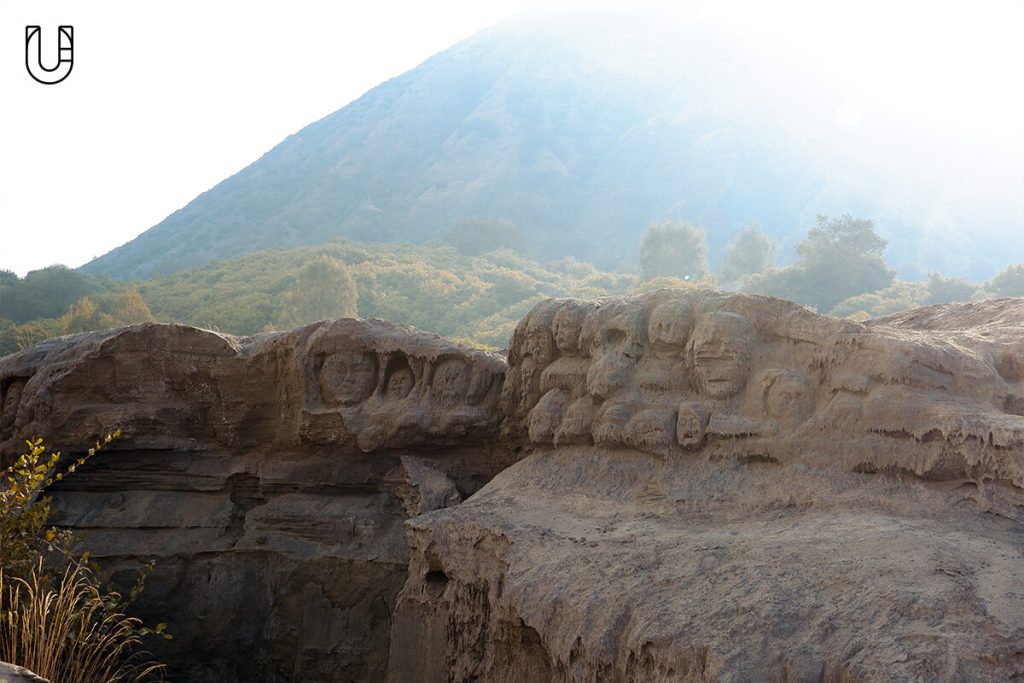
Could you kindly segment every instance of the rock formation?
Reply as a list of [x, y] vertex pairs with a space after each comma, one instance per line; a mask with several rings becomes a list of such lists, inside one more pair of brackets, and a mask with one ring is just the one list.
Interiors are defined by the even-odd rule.
[[551, 300], [538, 305], [514, 331], [503, 398], [504, 433], [509, 442], [526, 442], [533, 451], [460, 506], [409, 521], [413, 557], [395, 617], [389, 679], [398, 682], [427, 671], [419, 680], [798, 681], [1008, 680], [1024, 674], [1024, 305], [1021, 299], [934, 307], [861, 324], [819, 316], [786, 301], [694, 290], [595, 301]]
[[52, 448], [79, 453], [108, 431], [120, 426], [125, 436], [53, 491], [58, 522], [83, 530], [87, 547], [128, 584], [145, 561], [157, 561], [142, 598], [143, 612], [165, 622], [175, 638], [159, 653], [171, 660], [173, 680], [222, 682], [371, 680], [384, 674], [393, 601], [405, 578], [408, 550], [403, 531], [404, 518], [459, 502], [512, 461], [498, 445], [499, 401], [505, 365], [501, 358], [404, 327], [374, 320], [343, 320], [242, 339], [182, 326], [153, 324], [51, 340], [0, 361], [0, 434], [6, 459], [21, 451], [23, 436], [41, 435]]
[[49, 683], [48, 680], [38, 676], [23, 667], [15, 666], [4, 662], [0, 662], [0, 683]]
[[[979, 318], [960, 328], [919, 330], [939, 309], [874, 321], [870, 326], [822, 316], [783, 301], [696, 290], [692, 293], [665, 290], [636, 298], [597, 301], [551, 300], [537, 306], [517, 328], [510, 352], [510, 369], [503, 399], [507, 435], [537, 446], [579, 444], [631, 448], [673, 459], [690, 452], [755, 456], [777, 461], [819, 463], [826, 444], [830, 463], [850, 471], [902, 471], [926, 478], [989, 477], [1024, 486], [1024, 462], [1018, 457], [1024, 437], [1024, 374], [1019, 301], [982, 306], [991, 319]], [[946, 318], [963, 325], [964, 319], [947, 311]]]
[[541, 302], [515, 329], [506, 366], [501, 358], [381, 321], [344, 320], [243, 339], [180, 326], [150, 325], [53, 340], [0, 361], [0, 437], [6, 459], [17, 453], [21, 437], [36, 434], [72, 453], [118, 425], [127, 435], [53, 491], [62, 523], [88, 531], [86, 545], [126, 580], [149, 558], [158, 563], [143, 595], [144, 607], [177, 637], [166, 651], [179, 681], [802, 681], [1007, 680], [1024, 676], [1024, 298], [938, 306], [860, 324], [821, 316], [785, 301], [693, 289], [591, 301], [558, 299]]

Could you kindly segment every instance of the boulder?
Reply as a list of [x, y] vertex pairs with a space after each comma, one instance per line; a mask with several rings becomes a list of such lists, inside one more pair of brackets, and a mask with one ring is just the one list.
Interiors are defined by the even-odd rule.
[[50, 447], [77, 456], [105, 433], [120, 427], [125, 434], [52, 490], [57, 523], [82, 531], [85, 545], [122, 586], [130, 586], [145, 562], [156, 561], [139, 603], [143, 616], [166, 623], [175, 640], [155, 644], [175, 680], [222, 682], [382, 680], [386, 668], [391, 616], [396, 595], [404, 583], [409, 552], [402, 524], [407, 517], [461, 502], [515, 458], [498, 443], [499, 403], [505, 364], [500, 357], [380, 320], [341, 320], [243, 338], [178, 325], [150, 324], [54, 339], [0, 360], [0, 436], [6, 463], [24, 449], [23, 437], [42, 436]]
[[389, 680], [726, 681], [1006, 681], [1024, 674], [1024, 298], [938, 306], [860, 324], [826, 317], [781, 300], [693, 289], [590, 301], [550, 300], [537, 305], [514, 331], [502, 400], [505, 438], [529, 453], [458, 507], [429, 512], [407, 522], [412, 550], [408, 579], [395, 607]]

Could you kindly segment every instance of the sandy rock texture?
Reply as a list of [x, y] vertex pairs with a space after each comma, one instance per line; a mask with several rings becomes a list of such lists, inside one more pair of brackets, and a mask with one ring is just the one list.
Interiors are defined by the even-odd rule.
[[1007, 681], [1024, 676], [1024, 298], [938, 306], [859, 324], [821, 316], [781, 300], [697, 290], [676, 290], [598, 301], [552, 300], [539, 304], [515, 329], [502, 399], [505, 438], [530, 452], [458, 507], [427, 513], [407, 522], [413, 557], [394, 617], [389, 680], [734, 681]]
[[385, 675], [393, 601], [405, 581], [409, 551], [402, 524], [407, 517], [459, 503], [514, 460], [498, 443], [499, 405], [505, 362], [499, 357], [379, 320], [338, 320], [243, 339], [183, 326], [152, 324], [56, 339], [0, 360], [0, 436], [5, 462], [22, 450], [22, 437], [36, 434], [64, 453], [80, 453], [106, 432], [120, 426], [125, 435], [53, 491], [58, 522], [82, 530], [87, 548], [128, 585], [144, 562], [155, 560], [158, 567], [148, 580], [140, 608], [153, 620], [166, 621], [174, 638], [157, 653], [169, 659], [173, 680], [223, 682], [380, 680]]

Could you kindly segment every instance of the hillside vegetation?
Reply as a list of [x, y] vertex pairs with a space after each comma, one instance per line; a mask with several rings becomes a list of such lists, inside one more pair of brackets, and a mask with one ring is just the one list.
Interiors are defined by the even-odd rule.
[[[229, 261], [215, 261], [202, 267], [144, 281], [118, 291], [88, 298], [71, 306], [62, 317], [18, 323], [2, 319], [7, 311], [0, 303], [0, 352], [8, 353], [50, 336], [82, 331], [81, 309], [95, 310], [122, 296], [123, 312], [134, 311], [131, 319], [99, 321], [92, 329], [152, 320], [180, 322], [242, 335], [309, 322], [316, 319], [352, 315], [381, 318], [410, 325], [446, 336], [504, 348], [516, 323], [540, 299], [551, 296], [597, 296], [627, 292], [639, 281], [636, 275], [607, 273], [571, 259], [543, 265], [505, 249], [476, 256], [463, 255], [450, 246], [379, 245], [336, 242], [313, 247], [264, 251]], [[339, 296], [330, 308], [316, 308], [323, 288], [335, 290], [338, 264], [353, 278], [355, 300]], [[337, 265], [304, 273], [304, 267], [318, 259]], [[139, 310], [136, 294], [144, 303], [146, 311]]]
[[1005, 296], [1024, 296], [1024, 264], [1011, 266], [984, 285], [932, 272], [927, 280], [910, 282], [897, 279], [882, 255], [887, 242], [878, 236], [871, 221], [846, 215], [833, 219], [822, 215], [797, 245], [798, 261], [787, 266], [773, 267], [774, 244], [757, 225], [747, 225], [729, 246], [722, 270], [709, 271], [705, 232], [686, 223], [653, 223], [636, 249], [638, 273], [609, 273], [570, 258], [543, 265], [502, 245], [522, 243], [517, 229], [503, 222], [467, 223], [447, 233], [447, 245], [359, 244], [338, 241], [312, 247], [268, 250], [140, 282], [121, 285], [57, 266], [35, 271], [22, 278], [0, 271], [0, 354], [13, 352], [52, 336], [150, 321], [180, 322], [240, 335], [287, 328], [320, 319], [351, 316], [378, 317], [476, 344], [504, 349], [517, 322], [542, 298], [558, 296], [595, 297], [668, 287], [712, 286], [787, 298], [822, 312], [860, 320], [930, 304]]

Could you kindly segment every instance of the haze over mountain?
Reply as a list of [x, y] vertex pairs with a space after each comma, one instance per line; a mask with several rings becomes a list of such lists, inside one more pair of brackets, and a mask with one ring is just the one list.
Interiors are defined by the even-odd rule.
[[888, 260], [907, 278], [933, 271], [985, 279], [1007, 264], [1024, 260], [1024, 208], [1011, 190], [1020, 186], [1020, 167], [990, 183], [993, 169], [973, 169], [956, 140], [946, 139], [883, 110], [868, 110], [797, 62], [697, 24], [651, 15], [642, 18], [620, 11], [527, 14], [474, 35], [291, 136], [248, 167], [208, 191], [137, 238], [82, 267], [85, 271], [139, 279], [271, 247], [315, 244], [339, 237], [365, 241], [432, 242], [459, 219], [489, 217], [514, 221], [526, 238], [531, 256], [553, 259], [568, 255], [609, 268], [629, 266], [645, 228], [656, 220], [683, 219], [706, 227], [713, 262], [743, 223], [757, 222], [786, 249], [796, 242], [820, 214], [850, 213], [875, 220], [879, 232], [890, 241]]

